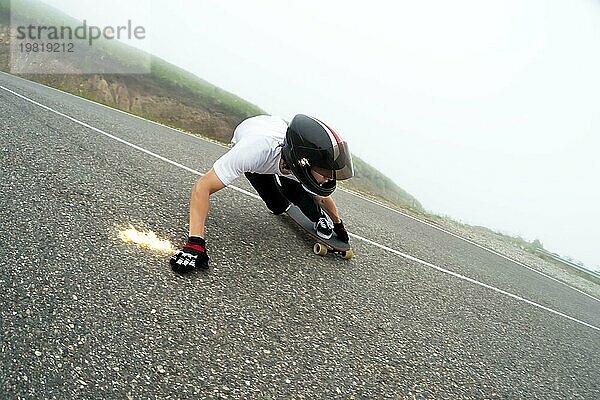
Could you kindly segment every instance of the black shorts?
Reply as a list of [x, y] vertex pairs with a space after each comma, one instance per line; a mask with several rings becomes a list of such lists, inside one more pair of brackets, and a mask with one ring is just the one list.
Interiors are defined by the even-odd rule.
[[260, 174], [248, 172], [244, 174], [263, 200], [270, 211], [277, 215], [283, 213], [288, 207], [290, 202], [299, 207], [302, 211], [311, 221], [316, 222], [321, 216], [321, 209], [315, 202], [313, 196], [304, 189], [300, 183], [294, 180], [283, 177], [279, 177], [280, 185], [274, 174]]

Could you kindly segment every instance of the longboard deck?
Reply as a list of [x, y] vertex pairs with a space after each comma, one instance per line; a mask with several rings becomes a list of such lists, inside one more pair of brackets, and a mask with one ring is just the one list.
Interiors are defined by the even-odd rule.
[[[330, 239], [325, 239], [318, 236], [314, 229], [314, 223], [307, 218], [298, 207], [292, 204], [286, 213], [290, 218], [297, 225], [312, 238], [317, 241], [314, 248], [314, 252], [317, 254], [324, 255], [329, 251], [341, 254], [345, 258], [351, 258], [353, 255], [351, 247], [349, 243], [346, 243], [338, 239], [335, 233], [333, 235]], [[324, 251], [319, 245], [319, 243], [325, 246], [328, 251]]]

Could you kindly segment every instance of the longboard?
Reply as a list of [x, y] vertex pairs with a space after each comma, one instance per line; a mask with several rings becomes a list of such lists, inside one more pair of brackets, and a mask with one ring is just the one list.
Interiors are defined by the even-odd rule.
[[317, 235], [314, 229], [314, 223], [307, 218], [298, 207], [292, 204], [286, 213], [292, 221], [313, 239], [317, 241], [313, 247], [313, 252], [318, 255], [324, 256], [328, 253], [334, 253], [339, 254], [342, 258], [350, 260], [353, 256], [353, 252], [349, 243], [346, 243], [338, 239], [335, 233], [333, 235], [330, 239], [324, 239]]

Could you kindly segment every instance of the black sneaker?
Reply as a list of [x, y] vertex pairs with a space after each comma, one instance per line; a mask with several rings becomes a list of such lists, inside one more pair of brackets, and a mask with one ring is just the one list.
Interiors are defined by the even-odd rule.
[[332, 237], [333, 231], [333, 225], [326, 216], [322, 216], [316, 223], [315, 221], [315, 231], [318, 236], [324, 239], [329, 239]]

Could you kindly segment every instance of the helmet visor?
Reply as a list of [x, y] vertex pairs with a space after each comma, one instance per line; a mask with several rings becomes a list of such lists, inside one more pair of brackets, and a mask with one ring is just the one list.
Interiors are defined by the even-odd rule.
[[316, 166], [314, 166], [310, 168], [313, 174], [313, 175], [318, 182], [322, 179], [333, 180], [335, 177], [335, 171], [333, 170], [320, 167]]
[[347, 142], [340, 142], [334, 147], [335, 163], [335, 176], [337, 180], [343, 180], [351, 178], [354, 176], [354, 171], [352, 159], [350, 151]]

